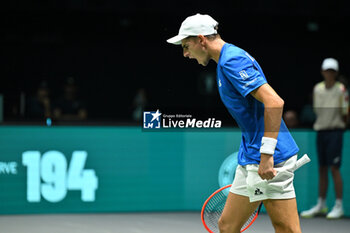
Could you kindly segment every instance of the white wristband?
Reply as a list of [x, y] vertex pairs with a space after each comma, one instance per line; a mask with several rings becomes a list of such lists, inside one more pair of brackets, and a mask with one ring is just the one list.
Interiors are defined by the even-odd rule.
[[273, 155], [274, 154], [277, 143], [277, 139], [272, 138], [268, 137], [262, 137], [261, 145], [260, 149], [260, 153]]

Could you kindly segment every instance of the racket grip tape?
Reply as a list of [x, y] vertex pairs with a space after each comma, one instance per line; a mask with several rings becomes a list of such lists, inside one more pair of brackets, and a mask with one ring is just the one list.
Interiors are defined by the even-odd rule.
[[311, 160], [308, 156], [307, 154], [304, 154], [301, 158], [297, 160], [295, 166], [293, 170], [294, 170], [294, 171], [298, 169], [302, 166], [311, 161]]
[[[297, 170], [298, 169], [307, 163], [311, 161], [311, 160], [308, 156], [307, 154], [304, 154], [301, 158], [297, 160], [295, 164], [291, 169], [293, 171]], [[258, 172], [258, 166], [250, 166], [252, 167], [247, 167], [248, 172], [249, 171], [253, 171]], [[287, 170], [283, 168], [279, 170], [279, 172]]]

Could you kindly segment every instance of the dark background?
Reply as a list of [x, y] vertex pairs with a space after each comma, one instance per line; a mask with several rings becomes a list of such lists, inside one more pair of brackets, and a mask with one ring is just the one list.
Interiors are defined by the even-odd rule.
[[207, 72], [215, 74], [216, 63], [212, 61], [207, 67], [199, 66], [196, 61], [183, 58], [181, 47], [166, 43], [166, 39], [176, 35], [181, 23], [187, 16], [199, 13], [207, 13], [219, 22], [219, 33], [224, 40], [243, 48], [258, 60], [269, 82], [285, 101], [285, 110], [293, 109], [299, 112], [308, 99], [314, 85], [321, 80], [320, 67], [323, 59], [330, 56], [339, 60], [341, 73], [350, 77], [350, 47], [349, 43], [350, 13], [349, 3], [345, 0], [339, 1], [296, 0], [292, 1], [263, 0], [218, 2], [195, 1], [183, 2], [120, 1], [60, 0], [34, 3], [29, 1], [18, 0], [3, 4], [0, 10], [1, 46], [0, 92], [4, 97], [4, 122], [27, 122], [26, 116], [17, 112], [21, 92], [27, 95], [32, 95], [42, 80], [47, 80], [52, 91], [51, 98], [58, 96], [67, 77], [72, 76], [76, 79], [80, 95], [87, 105], [89, 122], [121, 124], [131, 124], [132, 102], [138, 88], [142, 87], [146, 89], [148, 100], [148, 110], [159, 109], [164, 112], [186, 113], [200, 116], [210, 115], [222, 120], [232, 121], [216, 91], [210, 95], [204, 95], [198, 80]]

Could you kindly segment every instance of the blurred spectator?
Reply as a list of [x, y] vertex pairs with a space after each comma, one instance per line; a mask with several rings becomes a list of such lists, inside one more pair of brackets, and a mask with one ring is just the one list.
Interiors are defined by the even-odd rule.
[[316, 119], [316, 116], [313, 109], [312, 102], [313, 101], [312, 99], [313, 95], [311, 93], [308, 97], [306, 104], [303, 106], [300, 115], [300, 120], [301, 126], [306, 127], [312, 127], [312, 126]]
[[344, 85], [348, 90], [349, 92], [349, 83], [348, 78], [344, 75], [339, 75], [338, 79], [340, 83], [341, 81], [342, 85], [343, 83]]
[[34, 95], [29, 97], [26, 102], [26, 110], [25, 112], [26, 118], [33, 120], [44, 120], [49, 117], [51, 117], [51, 108], [50, 91], [48, 85], [46, 81], [42, 81], [39, 85]]
[[299, 126], [299, 122], [297, 112], [293, 110], [289, 110], [287, 111], [283, 114], [283, 118], [288, 128], [295, 128]]
[[317, 205], [310, 209], [301, 213], [301, 217], [312, 217], [319, 214], [326, 214], [328, 210], [326, 203], [326, 199], [328, 184], [328, 169], [330, 168], [332, 174], [336, 196], [336, 200], [334, 206], [331, 211], [327, 214], [327, 218], [333, 219], [342, 217], [344, 213], [342, 201], [343, 193], [343, 187], [340, 169], [342, 157], [343, 134], [346, 126], [346, 119], [348, 112], [349, 101], [348, 98], [348, 93], [344, 85], [338, 81], [336, 81], [339, 69], [338, 61], [332, 58], [328, 58], [323, 61], [321, 73], [325, 81], [316, 84], [314, 88], [313, 95], [314, 99], [313, 104], [314, 110], [316, 114], [316, 121], [314, 124], [314, 128], [317, 132], [317, 147], [319, 167], [319, 195]]
[[69, 121], [73, 121], [86, 120], [87, 118], [87, 111], [85, 105], [78, 97], [78, 88], [73, 77], [69, 77], [66, 82], [63, 89], [63, 95], [57, 99], [55, 103], [54, 114], [54, 119], [58, 120]]
[[[343, 83], [348, 92], [348, 99], [350, 95], [349, 79], [344, 75], [339, 75], [339, 82]], [[347, 116], [347, 123], [346, 121], [347, 125], [350, 121], [350, 118], [348, 117]], [[349, 117], [350, 111], [350, 106], [347, 107], [349, 107], [348, 110], [348, 115]]]
[[142, 115], [146, 105], [147, 105], [147, 96], [146, 92], [144, 88], [140, 88], [138, 89], [133, 101], [133, 109], [132, 116], [134, 121], [139, 121], [142, 119]]

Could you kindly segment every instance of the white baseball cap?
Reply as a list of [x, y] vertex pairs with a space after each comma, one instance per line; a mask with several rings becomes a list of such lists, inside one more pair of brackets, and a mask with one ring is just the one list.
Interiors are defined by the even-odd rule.
[[326, 70], [331, 69], [337, 71], [339, 71], [339, 67], [338, 62], [336, 59], [332, 58], [325, 58], [323, 62], [321, 68], [322, 66], [322, 70]]
[[211, 16], [207, 15], [203, 15], [198, 13], [198, 14], [191, 16], [188, 17], [182, 22], [178, 35], [171, 38], [167, 40], [167, 42], [173, 44], [177, 45], [181, 44], [181, 41], [186, 38], [190, 36], [206, 35], [217, 34], [216, 26], [218, 25], [218, 22], [214, 20]]

